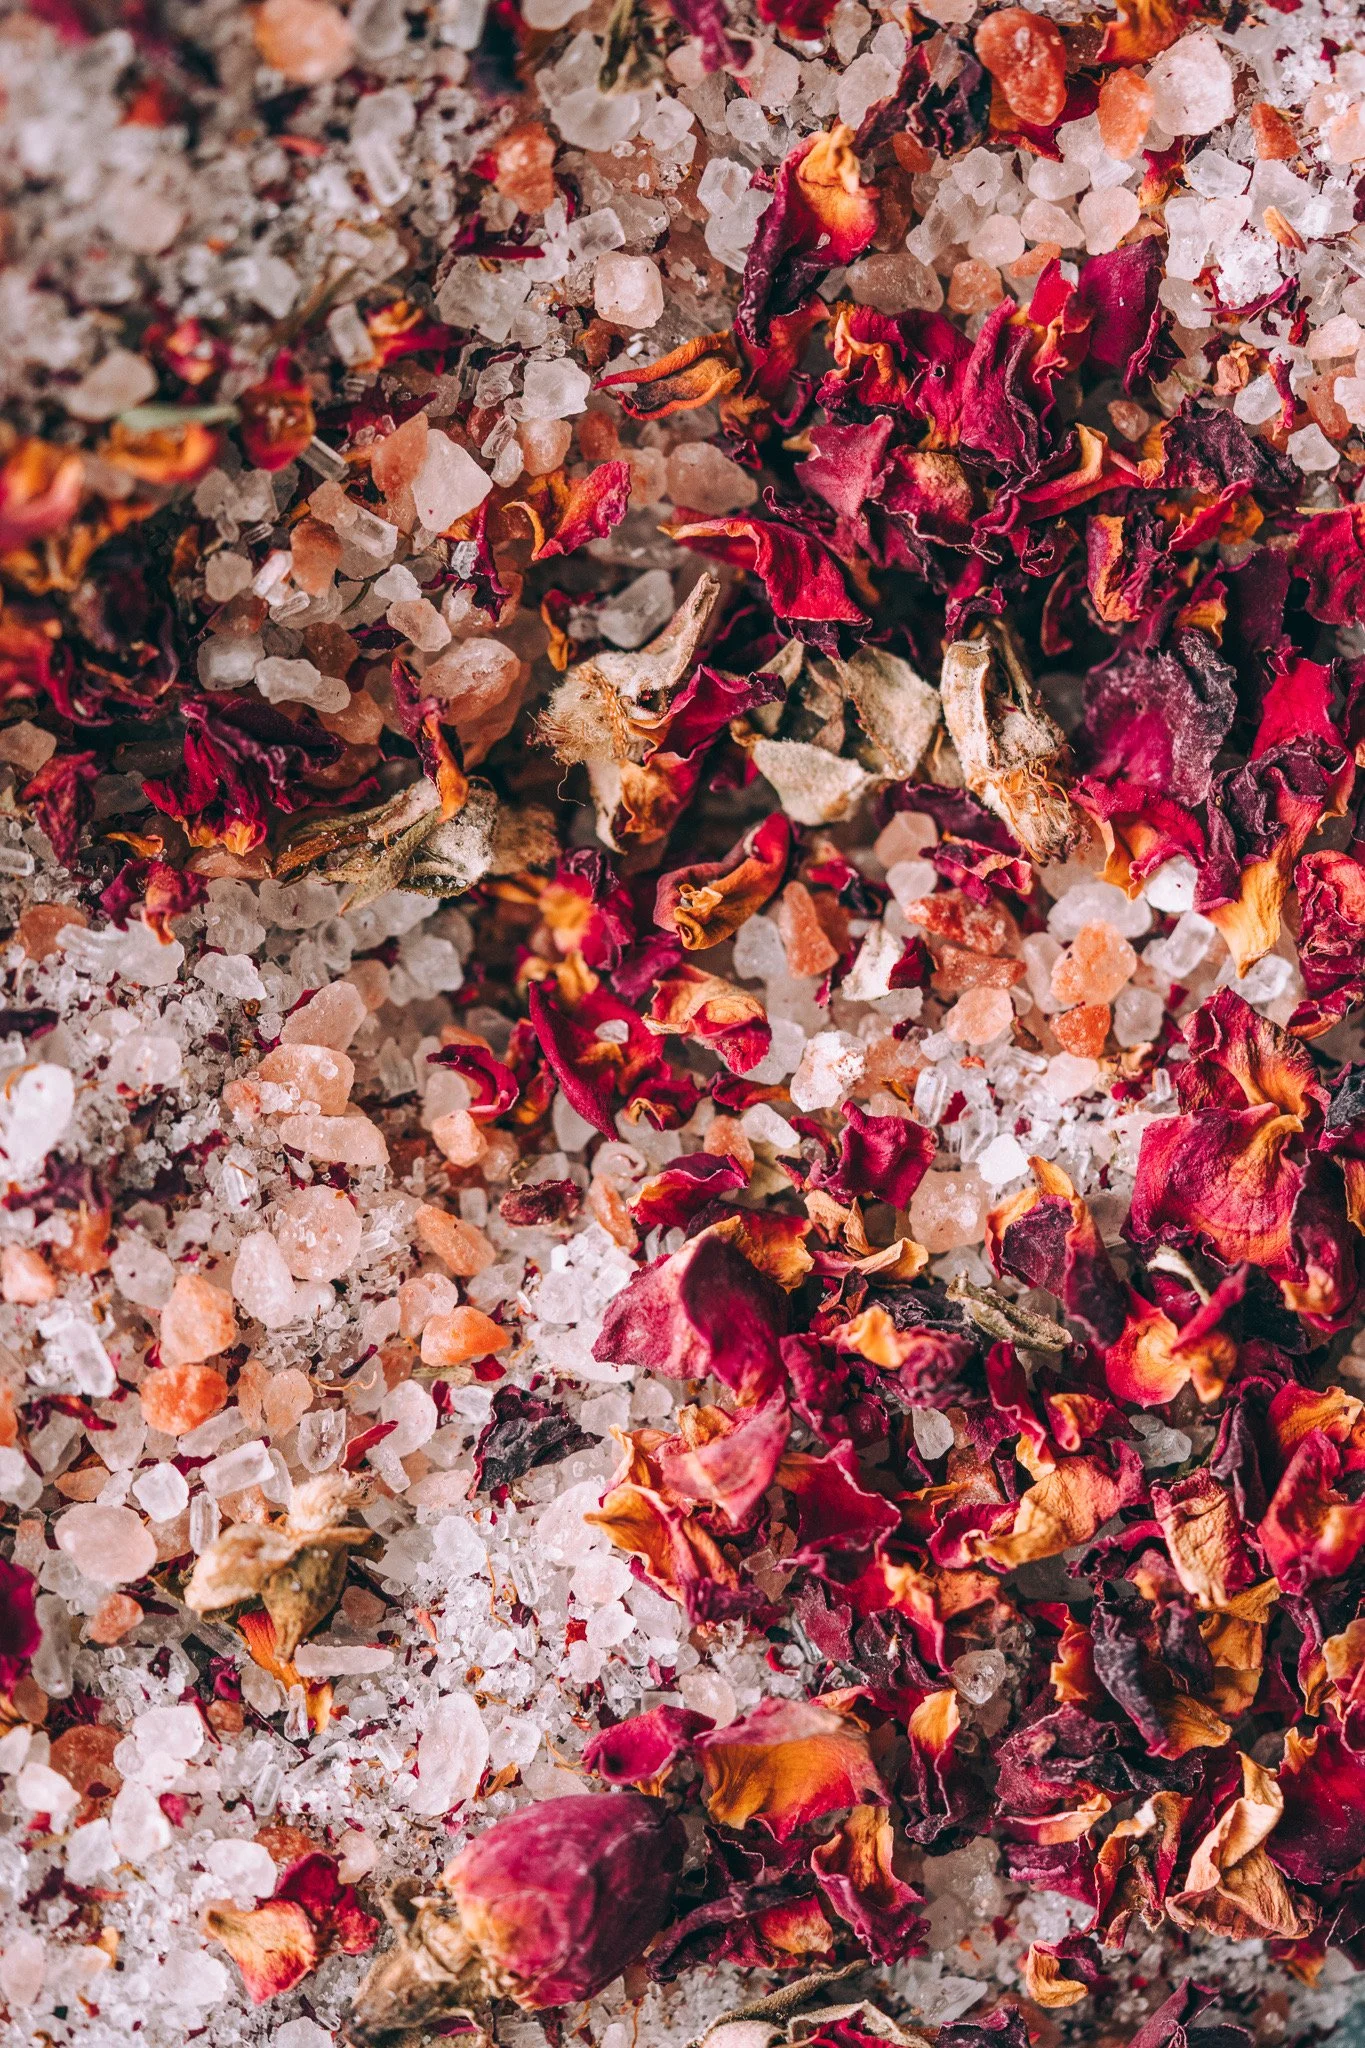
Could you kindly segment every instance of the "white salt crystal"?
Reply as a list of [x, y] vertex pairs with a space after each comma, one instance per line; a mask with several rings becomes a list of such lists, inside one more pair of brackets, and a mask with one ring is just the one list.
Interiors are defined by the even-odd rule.
[[[333, 2048], [334, 2036], [312, 2019], [300, 2016], [272, 2029], [273, 2048]], [[355, 1882], [355, 1875], [343, 1873], [342, 1882]]]
[[1281, 393], [1271, 375], [1262, 373], [1247, 384], [1235, 397], [1233, 403], [1234, 414], [1249, 426], [1264, 424], [1278, 415], [1282, 407]]
[[520, 402], [520, 415], [523, 420], [567, 418], [584, 410], [591, 385], [590, 375], [570, 359], [561, 358], [551, 361], [536, 359], [529, 362], [526, 369]]
[[974, 230], [967, 243], [968, 255], [977, 260], [996, 266], [1012, 262], [1024, 253], [1025, 236], [1019, 221], [1008, 214], [998, 213], [990, 216]]
[[1048, 932], [1062, 944], [1069, 944], [1086, 924], [1103, 921], [1111, 925], [1126, 938], [1142, 937], [1151, 927], [1151, 910], [1141, 898], [1129, 898], [1123, 890], [1105, 882], [1085, 881], [1057, 898], [1048, 917]]
[[1001, 1187], [1028, 1171], [1028, 1157], [1016, 1139], [1007, 1132], [997, 1137], [977, 1156], [975, 1163], [983, 1179], [993, 1188]]
[[463, 1515], [451, 1515], [442, 1519], [433, 1530], [433, 1568], [446, 1578], [458, 1581], [483, 1574], [487, 1568], [487, 1551], [471, 1522]]
[[232, 1292], [247, 1314], [270, 1329], [283, 1328], [293, 1320], [297, 1312], [295, 1280], [275, 1238], [269, 1230], [250, 1232], [240, 1243], [233, 1270]]
[[196, 2013], [225, 1999], [231, 1987], [232, 1979], [225, 1965], [202, 1949], [176, 1949], [170, 1951], [164, 1959], [155, 1985], [158, 1998], [181, 2010], [191, 2009]]
[[1137, 195], [1120, 185], [1103, 192], [1091, 191], [1081, 199], [1078, 209], [1080, 223], [1085, 232], [1087, 252], [1092, 255], [1113, 251], [1137, 223], [1141, 212]]
[[165, 1252], [140, 1235], [131, 1232], [120, 1240], [110, 1260], [110, 1269], [115, 1283], [125, 1298], [139, 1306], [157, 1309], [164, 1307], [174, 1286], [175, 1268]]
[[848, 1034], [840, 1031], [825, 1031], [810, 1039], [803, 1053], [800, 1065], [790, 1084], [791, 1100], [800, 1111], [807, 1112], [834, 1106], [843, 1101], [862, 1073], [865, 1062], [865, 1051], [862, 1045]]
[[1233, 116], [1233, 81], [1231, 68], [1217, 41], [1208, 30], [1197, 30], [1161, 53], [1148, 68], [1147, 81], [1155, 94], [1154, 121], [1172, 136], [1207, 134]]
[[1183, 856], [1176, 856], [1164, 863], [1146, 882], [1143, 893], [1148, 903], [1158, 911], [1174, 914], [1183, 913], [1192, 907], [1197, 877], [1193, 864]]
[[147, 1755], [172, 1759], [178, 1762], [189, 1761], [199, 1754], [205, 1738], [205, 1724], [197, 1708], [186, 1703], [173, 1706], [147, 1709], [133, 1716], [133, 1730], [139, 1746]]
[[673, 581], [665, 569], [652, 569], [639, 576], [623, 590], [617, 593], [599, 610], [597, 623], [600, 633], [612, 646], [623, 649], [638, 648], [660, 631], [674, 613]]
[[710, 159], [697, 184], [697, 200], [710, 215], [723, 215], [733, 210], [748, 191], [752, 175], [747, 167], [733, 159], [721, 156]]
[[66, 1877], [74, 1884], [87, 1885], [97, 1877], [113, 1869], [117, 1861], [117, 1854], [112, 1841], [109, 1820], [100, 1818], [72, 1831], [66, 1842]]
[[326, 1679], [368, 1675], [390, 1668], [394, 1662], [394, 1653], [388, 1649], [315, 1641], [298, 1646], [292, 1661], [300, 1676], [306, 1679]]
[[432, 1396], [420, 1382], [410, 1379], [389, 1390], [379, 1406], [378, 1420], [397, 1424], [396, 1428], [383, 1440], [385, 1449], [396, 1458], [402, 1458], [426, 1443], [435, 1432], [439, 1416]]
[[143, 1863], [168, 1846], [172, 1838], [172, 1829], [154, 1793], [147, 1787], [137, 1782], [126, 1781], [114, 1800], [109, 1817], [112, 1842], [120, 1857], [134, 1864]]
[[105, 355], [98, 364], [84, 375], [76, 386], [61, 395], [69, 412], [77, 419], [93, 422], [106, 420], [143, 403], [155, 392], [157, 379], [151, 365], [141, 357], [126, 349], [116, 348]]
[[424, 461], [412, 485], [413, 499], [419, 520], [429, 533], [438, 533], [482, 503], [492, 487], [492, 480], [472, 456], [437, 428], [429, 433]]
[[182, 1053], [178, 1042], [169, 1035], [137, 1032], [126, 1039], [116, 1048], [109, 1062], [109, 1076], [115, 1085], [121, 1085], [139, 1093], [167, 1086], [179, 1076], [182, 1066]]
[[952, 1661], [951, 1672], [957, 1690], [974, 1705], [984, 1705], [998, 1692], [1007, 1674], [1006, 1660], [998, 1650], [990, 1649], [965, 1653]]
[[37, 1173], [50, 1152], [65, 1135], [74, 1111], [75, 1085], [69, 1069], [46, 1061], [25, 1068], [7, 1081], [0, 1137], [6, 1179], [22, 1183]]
[[254, 1439], [214, 1459], [201, 1468], [200, 1476], [205, 1487], [215, 1497], [238, 1491], [245, 1487], [261, 1483], [272, 1476], [273, 1470], [267, 1445], [261, 1439]]
[[1335, 469], [1340, 459], [1340, 453], [1327, 438], [1318, 424], [1314, 422], [1288, 436], [1286, 445], [1288, 454], [1301, 470], [1308, 474], [1323, 473]]
[[10, 1936], [0, 1957], [0, 1987], [9, 2001], [20, 2008], [35, 2004], [41, 1993], [46, 1973], [46, 1946], [40, 1935], [28, 1930], [21, 1929]]
[[24, 1765], [15, 1778], [14, 1789], [20, 1802], [30, 1813], [48, 1813], [55, 1829], [60, 1831], [65, 1820], [79, 1802], [80, 1796], [70, 1781], [46, 1765], [37, 1762]]
[[328, 713], [343, 710], [350, 700], [350, 692], [344, 681], [334, 676], [324, 676], [311, 661], [305, 659], [291, 660], [269, 656], [256, 665], [254, 680], [258, 693], [270, 703], [300, 703]]
[[73, 1559], [79, 1570], [95, 1583], [111, 1587], [132, 1583], [148, 1574], [156, 1560], [156, 1543], [140, 1517], [130, 1508], [79, 1502], [65, 1511], [54, 1525], [57, 1546]]
[[638, 330], [654, 326], [664, 311], [663, 282], [657, 265], [649, 257], [607, 252], [598, 258], [594, 273], [594, 306], [600, 317], [618, 326]]
[[181, 1513], [189, 1502], [189, 1487], [182, 1473], [171, 1463], [159, 1462], [140, 1474], [133, 1484], [131, 1490], [139, 1505], [152, 1522], [168, 1522]]
[[[239, 1904], [250, 1905], [274, 1892], [278, 1874], [274, 1860], [262, 1845], [244, 1838], [219, 1838], [210, 1843], [204, 1854], [204, 1866]], [[283, 2030], [279, 2030], [275, 2037], [278, 2043]]]
[[1130, 984], [1120, 991], [1114, 1002], [1113, 1026], [1117, 1042], [1125, 1047], [1153, 1042], [1160, 1031], [1164, 1015], [1164, 1006], [1160, 997], [1154, 991]]
[[923, 1458], [936, 1459], [945, 1455], [952, 1449], [955, 1439], [954, 1427], [947, 1416], [934, 1409], [914, 1408], [911, 1412], [911, 1423], [916, 1445]]
[[248, 956], [209, 953], [197, 962], [194, 971], [195, 977], [214, 993], [234, 1002], [263, 1001], [266, 996], [266, 988], [253, 962]]
[[489, 1739], [474, 1699], [468, 1693], [456, 1692], [441, 1698], [426, 1716], [418, 1745], [418, 1779], [408, 1797], [409, 1808], [418, 1815], [434, 1818], [473, 1796], [489, 1759]]
[[1100, 1071], [1098, 1062], [1091, 1058], [1065, 1053], [1051, 1057], [1041, 1083], [1049, 1095], [1059, 1102], [1066, 1102], [1089, 1091], [1098, 1079]]

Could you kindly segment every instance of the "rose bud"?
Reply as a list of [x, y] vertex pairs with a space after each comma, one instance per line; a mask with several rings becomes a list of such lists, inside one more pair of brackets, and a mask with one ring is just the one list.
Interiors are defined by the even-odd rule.
[[431, 1896], [395, 1895], [386, 1909], [398, 1935], [397, 1945], [376, 1961], [358, 1992], [347, 2035], [356, 2048], [457, 2012], [485, 2009], [497, 1998], [511, 1998], [525, 2010], [541, 2010], [591, 1997], [639, 1957], [669, 1916], [686, 1840], [680, 1821], [657, 1800], [634, 1792], [566, 1797], [526, 1808], [493, 1825], [449, 1863]]

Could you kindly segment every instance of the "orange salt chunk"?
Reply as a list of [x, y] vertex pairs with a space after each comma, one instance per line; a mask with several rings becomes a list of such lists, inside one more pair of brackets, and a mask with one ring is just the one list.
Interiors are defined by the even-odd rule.
[[1096, 110], [1101, 139], [1107, 154], [1118, 161], [1128, 161], [1138, 152], [1145, 138], [1155, 106], [1155, 93], [1142, 76], [1133, 69], [1120, 68], [1107, 76], [1101, 85]]
[[810, 892], [801, 882], [793, 881], [787, 885], [777, 903], [775, 919], [785, 950], [788, 969], [794, 976], [821, 976], [837, 963], [840, 954], [825, 933]]
[[981, 985], [966, 990], [944, 1019], [944, 1030], [956, 1043], [987, 1044], [999, 1037], [1012, 1026], [1015, 1015], [1014, 1005], [1004, 990]]
[[212, 1367], [199, 1363], [157, 1366], [143, 1381], [139, 1391], [143, 1417], [150, 1428], [178, 1437], [191, 1431], [220, 1412], [227, 1403], [227, 1388], [223, 1375]]
[[57, 1283], [40, 1252], [35, 1249], [10, 1245], [0, 1255], [0, 1293], [6, 1303], [33, 1306], [51, 1299], [57, 1291]]
[[60, 949], [60, 934], [71, 925], [85, 927], [88, 922], [86, 914], [78, 908], [56, 904], [37, 904], [25, 910], [19, 920], [19, 936], [25, 952], [36, 961], [43, 961]]
[[114, 1593], [107, 1596], [100, 1604], [89, 1623], [87, 1633], [91, 1641], [102, 1646], [109, 1646], [119, 1641], [142, 1619], [143, 1609], [135, 1599], [123, 1593]]
[[1066, 100], [1066, 48], [1056, 24], [1021, 7], [1006, 7], [987, 16], [975, 34], [975, 51], [1019, 119], [1032, 125], [1049, 126], [1062, 113]]
[[1110, 1029], [1111, 1015], [1108, 1004], [1082, 1004], [1058, 1014], [1051, 1020], [1055, 1035], [1065, 1051], [1078, 1056], [1099, 1059]]
[[482, 1271], [496, 1259], [496, 1252], [486, 1236], [474, 1226], [433, 1205], [427, 1204], [418, 1210], [414, 1223], [417, 1238], [457, 1277], [468, 1278]]
[[421, 1356], [423, 1364], [443, 1368], [456, 1367], [506, 1348], [511, 1342], [511, 1332], [477, 1309], [463, 1305], [446, 1314], [438, 1314], [428, 1320], [422, 1335]]
[[1137, 953], [1114, 927], [1101, 919], [1083, 927], [1065, 953], [1054, 964], [1051, 979], [1051, 995], [1059, 1004], [1068, 1007], [1078, 1004], [1109, 1004], [1134, 973], [1138, 963]]
[[736, 1159], [747, 1174], [752, 1172], [755, 1161], [753, 1149], [738, 1119], [719, 1114], [708, 1127], [703, 1143], [703, 1150], [714, 1156], [730, 1157]]
[[163, 1364], [172, 1366], [198, 1363], [225, 1351], [235, 1342], [238, 1334], [234, 1308], [230, 1296], [197, 1274], [186, 1274], [178, 1278], [161, 1317], [160, 1351]]

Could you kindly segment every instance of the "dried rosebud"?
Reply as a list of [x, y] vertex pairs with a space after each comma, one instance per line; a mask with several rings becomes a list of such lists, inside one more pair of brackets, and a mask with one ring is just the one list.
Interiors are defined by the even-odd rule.
[[502, 1996], [533, 2012], [592, 1997], [640, 1955], [669, 1916], [686, 1840], [680, 1822], [658, 1801], [633, 1791], [610, 1795], [569, 1797], [526, 1808], [497, 1823], [462, 1851], [444, 1870], [435, 1893], [425, 1897], [395, 1896], [388, 1911], [398, 1931], [398, 1943], [374, 1965], [357, 1994], [348, 2037], [358, 2047], [462, 2011], [478, 2011]]

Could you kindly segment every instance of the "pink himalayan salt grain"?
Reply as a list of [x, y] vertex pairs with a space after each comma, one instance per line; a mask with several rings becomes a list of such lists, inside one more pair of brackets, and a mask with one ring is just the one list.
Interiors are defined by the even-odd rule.
[[449, 1368], [465, 1364], [507, 1347], [512, 1342], [512, 1333], [475, 1308], [464, 1306], [447, 1313], [435, 1315], [429, 1319], [423, 1331], [421, 1347], [421, 1362], [430, 1366]]
[[725, 1115], [717, 1115], [708, 1127], [703, 1143], [703, 1150], [710, 1155], [733, 1158], [742, 1166], [746, 1174], [751, 1174], [755, 1164], [755, 1155], [751, 1144], [739, 1120]]
[[974, 46], [982, 64], [996, 81], [1011, 108], [1021, 121], [1047, 127], [1062, 113], [1066, 100], [1066, 46], [1055, 24], [1020, 7], [1007, 7], [989, 15], [977, 30]]
[[280, 72], [293, 85], [315, 86], [340, 76], [352, 62], [353, 40], [350, 26], [336, 8], [322, 0], [267, 0], [257, 11], [254, 24], [255, 43], [264, 62]]
[[[383, 715], [375, 701], [365, 689], [352, 691], [348, 704], [337, 711], [318, 713], [319, 721], [325, 729], [348, 744], [356, 746], [372, 745], [377, 741], [383, 729]], [[349, 972], [346, 979], [354, 978]]]
[[570, 421], [564, 419], [524, 421], [518, 426], [515, 437], [521, 449], [526, 473], [531, 476], [550, 474], [563, 465], [572, 443], [573, 427]]
[[1107, 75], [1100, 87], [1096, 111], [1100, 134], [1106, 153], [1115, 160], [1128, 161], [1138, 152], [1146, 135], [1155, 106], [1155, 93], [1136, 70], [1121, 68]]
[[350, 981], [338, 981], [320, 990], [307, 1002], [289, 1016], [281, 1032], [281, 1043], [292, 1045], [303, 1044], [343, 1051], [347, 1048], [367, 1013], [359, 992]]
[[402, 1284], [398, 1292], [399, 1335], [408, 1340], [419, 1339], [427, 1323], [433, 1315], [449, 1315], [459, 1304], [459, 1291], [454, 1281], [442, 1273], [431, 1272], [417, 1275]]
[[521, 212], [542, 213], [554, 202], [556, 188], [553, 173], [556, 144], [540, 122], [526, 122], [508, 131], [495, 146], [495, 188], [501, 197], [511, 199]]
[[342, 1164], [360, 1169], [385, 1166], [388, 1161], [387, 1145], [382, 1133], [370, 1119], [359, 1112], [343, 1116], [296, 1114], [283, 1117], [278, 1127], [281, 1144], [323, 1164]]
[[35, 1249], [8, 1245], [0, 1256], [0, 1293], [6, 1303], [33, 1306], [51, 1299], [57, 1293], [57, 1282], [40, 1253]]
[[129, 1508], [89, 1503], [72, 1506], [55, 1524], [57, 1546], [72, 1559], [80, 1571], [95, 1584], [117, 1586], [142, 1579], [156, 1562], [156, 1542], [139, 1515]]
[[263, 1418], [267, 1429], [273, 1437], [283, 1436], [296, 1426], [300, 1418], [312, 1406], [314, 1397], [312, 1385], [306, 1373], [296, 1368], [287, 1368], [270, 1376], [263, 1391], [262, 1400]]
[[1110, 1029], [1111, 1015], [1108, 1004], [1083, 1004], [1057, 1014], [1052, 1021], [1055, 1035], [1065, 1051], [1079, 1057], [1098, 1058], [1102, 1053]]
[[912, 1237], [932, 1256], [981, 1242], [984, 1236], [989, 1194], [975, 1166], [966, 1166], [957, 1174], [929, 1171], [922, 1180], [911, 1201], [908, 1215]]
[[975, 259], [965, 259], [954, 265], [947, 297], [950, 310], [965, 315], [988, 310], [1004, 297], [1004, 288], [997, 268]]
[[127, 1595], [113, 1592], [103, 1600], [89, 1622], [86, 1633], [89, 1640], [101, 1646], [108, 1646], [116, 1643], [141, 1621], [144, 1611], [139, 1602]]
[[494, 1262], [497, 1254], [486, 1236], [472, 1225], [429, 1203], [419, 1209], [414, 1220], [415, 1235], [428, 1250], [441, 1260], [450, 1272], [460, 1278], [472, 1277]]
[[227, 1387], [222, 1372], [203, 1364], [161, 1365], [153, 1369], [142, 1382], [139, 1391], [142, 1414], [149, 1428], [177, 1437], [188, 1433], [220, 1412], [227, 1403]]
[[325, 1046], [290, 1043], [277, 1046], [265, 1056], [257, 1070], [256, 1079], [297, 1090], [297, 1102], [313, 1104], [324, 1115], [341, 1115], [346, 1111], [355, 1073], [354, 1064], [346, 1054]]
[[292, 579], [299, 588], [311, 595], [319, 595], [329, 588], [342, 556], [342, 544], [333, 530], [314, 518], [306, 517], [295, 526], [290, 538]]
[[452, 1164], [458, 1166], [469, 1166], [477, 1163], [487, 1149], [487, 1140], [477, 1124], [467, 1111], [456, 1109], [448, 1112], [437, 1118], [432, 1126], [432, 1138], [444, 1157]]
[[818, 976], [826, 973], [838, 962], [839, 954], [827, 936], [820, 922], [810, 891], [801, 882], [793, 881], [786, 886], [776, 906], [775, 919], [785, 952], [788, 971], [795, 976]]
[[390, 992], [390, 974], [383, 962], [376, 959], [362, 959], [352, 964], [345, 977], [359, 992], [368, 1012], [374, 1014], [388, 1001]]
[[875, 839], [873, 850], [877, 858], [888, 871], [896, 865], [921, 858], [927, 850], [937, 844], [938, 832], [935, 821], [924, 812], [904, 811], [897, 813]]
[[966, 989], [944, 1019], [944, 1030], [955, 1042], [981, 1045], [989, 1043], [1000, 1036], [1012, 1026], [1016, 1012], [1009, 996], [1003, 989], [991, 987], [983, 983]]
[[25, 909], [20, 918], [18, 932], [24, 951], [34, 961], [43, 961], [62, 948], [61, 933], [71, 926], [85, 927], [88, 923], [87, 914], [75, 907], [52, 904], [37, 904]]
[[424, 670], [422, 690], [449, 705], [453, 714], [461, 719], [475, 719], [490, 713], [504, 701], [519, 679], [522, 665], [513, 651], [495, 638], [479, 636], [460, 642]]
[[1079, 1003], [1109, 1004], [1132, 976], [1139, 962], [1136, 952], [1115, 928], [1101, 919], [1082, 927], [1069, 949], [1055, 962], [1051, 977], [1051, 992], [1056, 1003], [1068, 1007]]
[[389, 499], [393, 501], [404, 488], [410, 489], [420, 472], [426, 456], [429, 431], [428, 415], [419, 411], [382, 440], [374, 444], [371, 462], [371, 475], [376, 486]]
[[222, 1353], [236, 1342], [238, 1333], [235, 1312], [229, 1295], [197, 1274], [180, 1275], [161, 1316], [159, 1347], [162, 1364], [172, 1366], [198, 1363]]
[[292, 1275], [297, 1279], [328, 1281], [341, 1277], [358, 1258], [363, 1231], [361, 1218], [347, 1195], [339, 1189], [317, 1186], [293, 1192], [281, 1200], [272, 1219], [272, 1231]]

